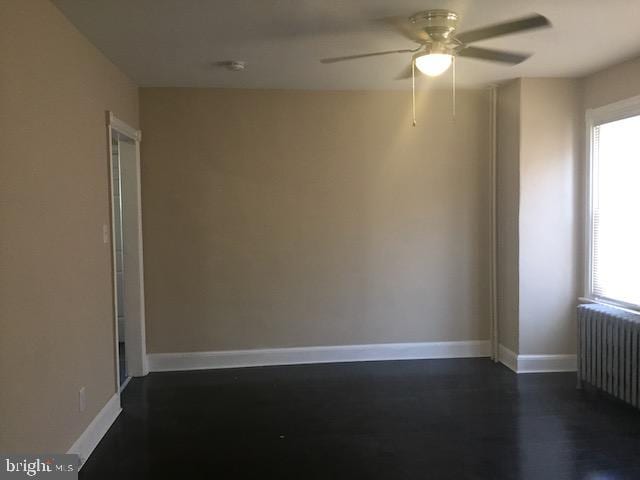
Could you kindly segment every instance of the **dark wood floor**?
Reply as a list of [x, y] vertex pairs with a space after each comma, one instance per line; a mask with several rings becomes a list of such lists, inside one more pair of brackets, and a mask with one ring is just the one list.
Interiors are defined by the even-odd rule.
[[539, 480], [586, 479], [640, 479], [640, 412], [592, 391], [576, 391], [574, 374], [531, 374], [518, 376], [487, 359], [462, 359], [313, 365], [151, 374], [143, 379], [132, 379], [123, 396], [123, 412], [82, 469], [80, 479], [202, 478], [207, 479], [436, 479], [532, 479]]

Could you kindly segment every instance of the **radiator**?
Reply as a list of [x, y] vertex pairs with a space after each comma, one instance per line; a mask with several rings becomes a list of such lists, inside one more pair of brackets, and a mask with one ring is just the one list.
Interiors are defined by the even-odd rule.
[[585, 304], [578, 307], [577, 317], [578, 321], [578, 386], [585, 382], [639, 408], [640, 406], [640, 316], [617, 308], [596, 304]]

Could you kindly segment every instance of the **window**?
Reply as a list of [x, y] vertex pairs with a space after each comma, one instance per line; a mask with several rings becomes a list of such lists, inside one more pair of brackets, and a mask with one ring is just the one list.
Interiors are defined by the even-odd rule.
[[590, 215], [588, 229], [589, 259], [587, 267], [587, 295], [594, 299], [634, 308], [640, 306], [640, 99], [590, 111], [587, 118], [590, 142]]

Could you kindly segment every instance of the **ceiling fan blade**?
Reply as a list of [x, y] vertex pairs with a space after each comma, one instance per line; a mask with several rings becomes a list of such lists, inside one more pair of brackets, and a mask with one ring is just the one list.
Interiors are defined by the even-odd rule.
[[424, 30], [417, 28], [415, 24], [407, 17], [395, 16], [379, 18], [377, 21], [383, 23], [411, 41], [422, 44], [430, 40], [429, 36]]
[[474, 30], [461, 33], [455, 36], [458, 40], [465, 44], [476, 42], [482, 40], [500, 36], [524, 31], [538, 28], [547, 27], [551, 25], [550, 21], [545, 17], [535, 13], [534, 15], [508, 22], [496, 24]]
[[377, 56], [401, 53], [408, 53], [415, 52], [415, 50], [409, 49], [403, 49], [399, 50], [395, 50], [376, 52], [361, 54], [337, 57], [325, 58], [320, 60], [321, 63], [326, 64], [363, 58]]
[[412, 67], [411, 63], [401, 71], [394, 79], [399, 80], [408, 79], [412, 77]]
[[481, 48], [470, 46], [471, 47], [466, 47], [458, 52], [458, 56], [505, 63], [512, 64], [517, 64], [522, 62], [531, 56], [530, 54], [526, 54]]

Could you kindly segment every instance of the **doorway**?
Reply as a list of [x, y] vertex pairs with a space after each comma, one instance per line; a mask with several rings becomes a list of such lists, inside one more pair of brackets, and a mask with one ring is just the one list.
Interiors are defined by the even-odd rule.
[[114, 313], [116, 375], [118, 392], [124, 389], [131, 377], [147, 375], [148, 371], [146, 358], [143, 265], [141, 218], [140, 171], [139, 144], [141, 137], [140, 132], [130, 127], [109, 112], [108, 121], [110, 156], [111, 200], [112, 210], [111, 223], [113, 267]]

